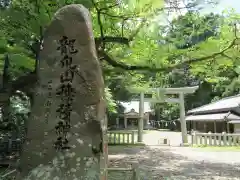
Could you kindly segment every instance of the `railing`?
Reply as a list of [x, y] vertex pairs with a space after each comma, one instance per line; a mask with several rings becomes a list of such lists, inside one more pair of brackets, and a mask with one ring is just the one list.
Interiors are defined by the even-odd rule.
[[23, 141], [20, 139], [11, 139], [13, 138], [6, 136], [2, 136], [4, 137], [0, 137], [0, 165], [5, 165], [9, 164], [17, 159], [19, 154], [21, 150], [21, 148]]
[[21, 139], [13, 139], [9, 138], [8, 140], [8, 138], [2, 139], [0, 137], [0, 152], [4, 152], [7, 153], [14, 152], [22, 150], [21, 149], [22, 142]]
[[134, 131], [130, 132], [117, 132], [112, 131], [108, 132], [108, 144], [112, 145], [111, 144], [117, 145], [115, 144], [134, 144], [135, 142], [135, 135]]
[[208, 132], [210, 133], [204, 133], [192, 132], [191, 137], [192, 135], [192, 144], [195, 145], [215, 146], [240, 146], [240, 134], [229, 134], [224, 132], [222, 133], [214, 133]]

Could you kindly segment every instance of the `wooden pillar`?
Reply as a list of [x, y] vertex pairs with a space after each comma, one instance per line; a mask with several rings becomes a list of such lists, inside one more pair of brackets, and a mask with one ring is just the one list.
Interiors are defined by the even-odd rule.
[[127, 128], [127, 117], [124, 116], [124, 128]]
[[214, 123], [214, 133], [217, 133], [216, 122], [215, 120]]
[[225, 132], [230, 133], [230, 129], [228, 121], [227, 123], [226, 121], [227, 125], [227, 131]]
[[116, 127], [119, 128], [119, 118], [117, 116], [116, 121]]
[[206, 134], [207, 130], [207, 125], [205, 121], [204, 123], [204, 131]]
[[144, 111], [144, 94], [142, 91], [140, 94], [139, 109], [139, 114], [138, 129], [138, 142], [142, 142], [143, 140], [143, 127]]
[[193, 126], [193, 130], [196, 131], [196, 121], [192, 121]]
[[223, 132], [227, 132], [227, 125], [225, 120], [223, 123], [224, 124], [224, 128]]
[[180, 119], [181, 125], [182, 139], [182, 143], [186, 144], [187, 142], [188, 144], [187, 131], [185, 116], [185, 112], [184, 97], [184, 93], [180, 93], [179, 95], [180, 103]]
[[146, 125], [150, 124], [149, 119], [149, 113], [148, 111], [145, 115], [145, 117]]

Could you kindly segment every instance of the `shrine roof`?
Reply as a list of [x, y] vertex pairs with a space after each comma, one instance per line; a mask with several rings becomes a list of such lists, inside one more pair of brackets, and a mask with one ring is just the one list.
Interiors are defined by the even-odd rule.
[[190, 115], [185, 117], [186, 121], [227, 121], [231, 120], [238, 121], [240, 122], [240, 116], [237, 115], [230, 112], [226, 112], [228, 113], [221, 113], [213, 114], [197, 115]]
[[188, 111], [187, 113], [190, 114], [201, 114], [216, 113], [232, 111], [240, 112], [240, 94], [238, 95], [225, 98], [222, 99], [211, 103]]

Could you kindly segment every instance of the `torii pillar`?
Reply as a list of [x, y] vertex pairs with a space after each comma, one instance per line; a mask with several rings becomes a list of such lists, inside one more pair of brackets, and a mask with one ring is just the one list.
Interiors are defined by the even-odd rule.
[[183, 144], [187, 144], [188, 142], [187, 131], [187, 127], [185, 117], [185, 112], [184, 93], [182, 92], [180, 93], [179, 94], [179, 99], [180, 103], [179, 101], [180, 115], [180, 122], [181, 126], [182, 138], [182, 142]]
[[143, 142], [143, 134], [144, 118], [144, 94], [142, 91], [140, 94], [139, 108], [139, 112], [138, 127], [138, 142]]

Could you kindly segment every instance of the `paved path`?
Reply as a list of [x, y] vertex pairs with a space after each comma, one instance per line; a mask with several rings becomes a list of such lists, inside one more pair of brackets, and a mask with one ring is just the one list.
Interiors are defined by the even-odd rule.
[[[197, 149], [178, 147], [120, 147], [114, 146], [116, 147], [109, 147], [109, 159], [111, 167], [126, 167], [133, 161], [137, 161], [139, 165], [141, 180], [240, 180], [240, 152], [208, 152]], [[115, 173], [111, 172], [109, 176], [109, 180], [130, 180], [130, 175], [119, 173]]]
[[[153, 132], [148, 132], [148, 133], [143, 135], [143, 140], [146, 145], [159, 145], [158, 141], [162, 138], [168, 138], [170, 141], [170, 145], [173, 146], [180, 146], [180, 145], [182, 141], [182, 139], [181, 132], [177, 132], [163, 131], [151, 131]], [[191, 137], [192, 136], [188, 135], [188, 142], [191, 142]]]
[[[221, 152], [208, 151], [199, 148], [179, 147], [181, 140], [181, 132], [153, 131], [143, 135], [143, 140], [147, 147], [127, 147], [121, 146], [109, 147], [109, 153], [110, 167], [127, 167], [133, 161], [139, 162], [141, 180], [240, 180], [240, 152]], [[112, 172], [109, 175], [109, 180], [130, 180], [132, 174]], [[169, 138], [171, 146], [157, 146], [159, 138]], [[191, 142], [191, 136], [189, 136], [189, 142]]]

